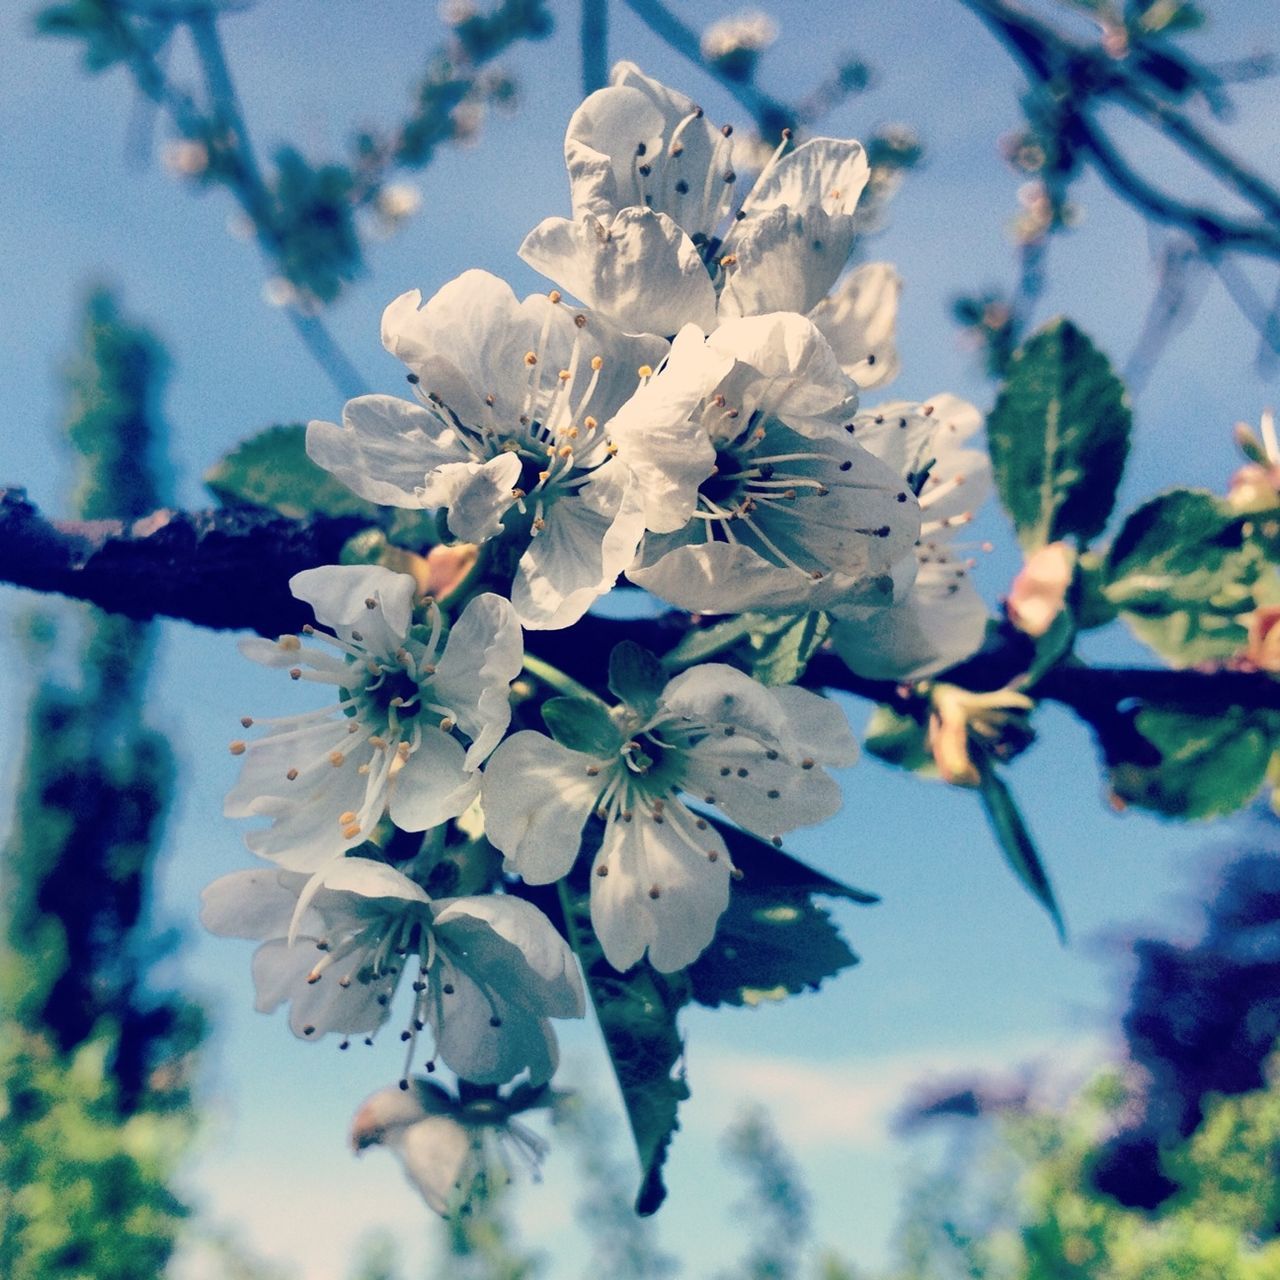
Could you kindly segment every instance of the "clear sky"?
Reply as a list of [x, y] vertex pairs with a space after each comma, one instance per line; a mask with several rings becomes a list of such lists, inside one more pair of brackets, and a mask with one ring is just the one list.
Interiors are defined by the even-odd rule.
[[[867, 1265], [882, 1260], [910, 1154], [887, 1137], [883, 1123], [905, 1085], [929, 1071], [1079, 1057], [1106, 1042], [1120, 998], [1114, 937], [1134, 922], [1186, 930], [1204, 852], [1232, 840], [1232, 827], [1180, 827], [1107, 808], [1088, 733], [1052, 707], [1040, 715], [1041, 742], [1010, 773], [1055, 881], [1074, 941], [1065, 950], [1001, 863], [973, 796], [905, 778], [866, 760], [845, 773], [846, 807], [837, 822], [791, 841], [795, 852], [885, 898], [875, 909], [836, 908], [864, 963], [817, 994], [753, 1011], [685, 1015], [692, 1094], [669, 1163], [670, 1202], [659, 1217], [663, 1241], [686, 1257], [688, 1275], [707, 1274], [737, 1255], [744, 1225], [730, 1219], [741, 1188], [719, 1172], [718, 1137], [743, 1101], [763, 1101], [798, 1154], [815, 1193], [818, 1235]], [[245, 433], [274, 422], [338, 417], [342, 404], [277, 312], [262, 302], [262, 272], [254, 250], [228, 234], [229, 200], [183, 189], [139, 142], [148, 124], [122, 74], [88, 79], [66, 44], [32, 39], [28, 3], [0, 9], [3, 182], [0, 186], [0, 376], [10, 425], [0, 436], [0, 483], [21, 483], [53, 511], [63, 502], [66, 472], [47, 442], [63, 411], [57, 380], [87, 283], [106, 279], [165, 341], [175, 360], [167, 404], [180, 503], [203, 505], [200, 474]], [[191, 931], [180, 971], [216, 1014], [205, 1085], [210, 1121], [189, 1184], [205, 1206], [310, 1280], [337, 1280], [362, 1229], [393, 1223], [408, 1241], [425, 1238], [425, 1211], [383, 1153], [353, 1162], [343, 1143], [354, 1104], [400, 1072], [395, 1038], [359, 1054], [294, 1041], [282, 1023], [252, 1013], [248, 945], [201, 937], [193, 922], [199, 888], [250, 859], [220, 808], [235, 768], [224, 747], [242, 713], [279, 714], [290, 691], [236, 655], [231, 637], [165, 626], [152, 717], [174, 737], [184, 769], [157, 901], [160, 918]], [[858, 136], [881, 122], [907, 120], [924, 135], [929, 162], [905, 184], [869, 254], [896, 262], [907, 282], [898, 329], [904, 370], [889, 394], [918, 398], [949, 389], [989, 406], [991, 391], [946, 317], [951, 295], [1012, 277], [1004, 224], [1014, 215], [1017, 180], [999, 160], [995, 139], [1016, 125], [1019, 74], [957, 0], [777, 0], [782, 39], [763, 64], [762, 85], [784, 96], [803, 93], [844, 49], [874, 64], [877, 84], [822, 122], [833, 136]], [[524, 90], [519, 114], [491, 119], [475, 146], [443, 152], [421, 179], [422, 211], [398, 237], [371, 248], [368, 272], [331, 315], [332, 328], [372, 389], [397, 391], [401, 372], [377, 343], [381, 308], [405, 288], [431, 290], [470, 265], [504, 274], [522, 292], [545, 286], [514, 257], [525, 230], [568, 204], [560, 151], [563, 128], [578, 99], [575, 5], [555, 1], [560, 30], [508, 59]], [[415, 0], [287, 0], [228, 17], [223, 29], [252, 131], [263, 148], [288, 139], [316, 157], [333, 153], [358, 122], [396, 118], [419, 57], [440, 35], [432, 7]], [[1136, 407], [1136, 440], [1122, 503], [1177, 483], [1222, 489], [1234, 463], [1229, 426], [1275, 402], [1278, 388], [1255, 369], [1256, 338], [1214, 282], [1192, 323], [1171, 342]], [[1066, 311], [1121, 363], [1131, 352], [1150, 293], [1147, 234], [1140, 221], [1094, 183], [1083, 184], [1084, 224], [1054, 248], [1043, 317]], [[697, 96], [717, 119], [743, 119], [726, 96], [616, 6], [610, 50]], [[519, 1205], [528, 1233], [574, 1270], [572, 1163], [561, 1153]], [[1280, 116], [1274, 82], [1244, 89], [1230, 135], [1237, 149], [1280, 179]], [[1203, 46], [1222, 57], [1275, 45], [1273, 0], [1224, 0]], [[563, 1035], [567, 1077], [610, 1098], [607, 1067], [589, 1027]], [[993, 603], [1017, 566], [1017, 551], [1003, 517], [993, 512], [975, 530], [997, 544], [979, 574]], [[1176, 176], [1159, 141], [1139, 138], [1133, 154], [1160, 176]], [[20, 707], [25, 678], [14, 663], [0, 663], [0, 702]], [[1140, 659], [1140, 648], [1118, 635], [1090, 646], [1096, 660]], [[3, 759], [11, 780], [20, 714], [11, 709]], [[705, 21], [731, 7], [717, 1], [677, 6]], [[33, 599], [4, 590], [0, 603], [13, 616]]]

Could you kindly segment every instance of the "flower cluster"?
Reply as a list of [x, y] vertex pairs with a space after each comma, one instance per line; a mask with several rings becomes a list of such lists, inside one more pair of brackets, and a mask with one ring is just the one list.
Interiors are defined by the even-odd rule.
[[[308, 456], [364, 500], [438, 514], [439, 541], [416, 576], [398, 572], [407, 558], [308, 569], [290, 583], [316, 619], [298, 634], [244, 641], [244, 653], [301, 683], [329, 685], [329, 701], [260, 723], [230, 745], [244, 767], [225, 804], [228, 816], [257, 820], [245, 837], [260, 866], [220, 878], [206, 892], [202, 920], [215, 933], [258, 941], [252, 967], [259, 1010], [289, 1006], [289, 1026], [303, 1039], [371, 1037], [398, 1016], [406, 1054], [401, 1079], [359, 1109], [352, 1142], [392, 1148], [431, 1207], [445, 1214], [492, 1168], [492, 1139], [504, 1138], [536, 1164], [542, 1142], [514, 1116], [546, 1102], [558, 1054], [549, 1019], [582, 1017], [586, 998], [566, 921], [578, 900], [609, 966], [682, 970], [710, 944], [738, 873], [731, 850], [734, 826], [769, 841], [835, 814], [841, 790], [826, 768], [852, 763], [856, 742], [838, 705], [796, 686], [767, 687], [729, 662], [661, 658], [625, 641], [595, 671], [569, 639], [572, 675], [525, 653], [523, 633], [569, 630], [622, 578], [686, 614], [829, 615], [833, 648], [860, 675], [909, 679], [945, 670], [981, 645], [987, 617], [951, 537], [981, 499], [990, 467], [970, 443], [979, 415], [951, 396], [865, 408], [860, 397], [896, 375], [897, 274], [883, 263], [848, 270], [869, 163], [859, 143], [819, 137], [794, 146], [788, 134], [766, 159], [684, 97], [626, 64], [572, 116], [565, 143], [573, 213], [540, 222], [519, 253], [556, 286], [522, 301], [495, 275], [469, 270], [428, 298], [406, 292], [385, 309], [381, 341], [405, 366], [413, 398], [366, 394], [347, 403], [340, 423], [310, 423]], [[456, 1092], [413, 1073], [421, 1063], [456, 1076]], [[559, 882], [560, 926], [535, 905]]]

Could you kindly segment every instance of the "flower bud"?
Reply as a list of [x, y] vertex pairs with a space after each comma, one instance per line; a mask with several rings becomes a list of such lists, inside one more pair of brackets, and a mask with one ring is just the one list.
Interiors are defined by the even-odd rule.
[[1006, 605], [1007, 614], [1014, 627], [1032, 638], [1038, 638], [1046, 634], [1063, 609], [1066, 595], [1074, 574], [1077, 553], [1067, 542], [1058, 541], [1040, 548], [1029, 556], [1022, 569], [1014, 579]]
[[1035, 704], [1026, 695], [1008, 688], [986, 693], [975, 693], [953, 685], [938, 683], [930, 689], [931, 707], [928, 730], [928, 744], [943, 780], [954, 785], [976, 787], [980, 781], [980, 773], [971, 753], [973, 746], [988, 752], [999, 753], [1002, 741], [1015, 727], [1023, 731], [1017, 736], [1026, 737], [1025, 726], [1018, 723]]

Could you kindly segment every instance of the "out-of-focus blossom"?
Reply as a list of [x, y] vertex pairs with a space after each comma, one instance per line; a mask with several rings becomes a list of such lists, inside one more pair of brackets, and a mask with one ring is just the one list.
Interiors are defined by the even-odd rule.
[[1040, 547], [1030, 555], [1012, 583], [1006, 605], [1008, 617], [1016, 628], [1032, 638], [1038, 638], [1046, 634], [1064, 608], [1067, 593], [1073, 579], [1077, 555], [1070, 543], [1059, 541]]

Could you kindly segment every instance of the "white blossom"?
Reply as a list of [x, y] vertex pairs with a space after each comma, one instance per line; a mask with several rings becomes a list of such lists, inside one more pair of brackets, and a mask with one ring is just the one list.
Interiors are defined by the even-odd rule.
[[520, 1085], [505, 1093], [467, 1089], [464, 1096], [455, 1096], [437, 1082], [415, 1076], [405, 1087], [393, 1085], [376, 1092], [362, 1103], [353, 1120], [351, 1142], [357, 1154], [376, 1144], [387, 1147], [400, 1159], [406, 1175], [432, 1210], [446, 1218], [463, 1208], [481, 1184], [505, 1183], [511, 1174], [512, 1155], [520, 1160], [538, 1180], [547, 1142], [516, 1117], [525, 1111], [554, 1104], [554, 1096], [549, 1088]]
[[644, 524], [630, 474], [613, 463], [603, 426], [636, 388], [641, 375], [661, 360], [668, 344], [654, 337], [627, 337], [601, 318], [563, 304], [558, 293], [517, 300], [508, 285], [488, 273], [472, 270], [446, 285], [424, 305], [417, 290], [403, 295], [387, 307], [382, 323], [383, 345], [406, 364], [420, 404], [384, 395], [361, 396], [345, 405], [343, 425], [312, 421], [306, 438], [309, 456], [361, 496], [387, 506], [445, 508], [453, 535], [478, 544], [502, 534], [517, 558], [510, 596], [523, 625], [534, 628], [568, 627], [611, 585], [633, 557]]
[[855, 673], [869, 678], [918, 679], [946, 669], [968, 657], [983, 644], [989, 614], [969, 575], [970, 564], [950, 545], [954, 530], [968, 523], [990, 489], [990, 461], [985, 452], [968, 444], [983, 422], [977, 408], [953, 396], [941, 394], [924, 403], [893, 402], [860, 412], [853, 418], [854, 436], [863, 446], [897, 472], [912, 491], [918, 493], [923, 520], [913, 562], [900, 563], [895, 574], [895, 604], [889, 609], [871, 609], [857, 601], [837, 602], [831, 609], [841, 620], [832, 629], [831, 638], [839, 655]]
[[727, 321], [705, 340], [693, 325], [678, 333], [667, 361], [620, 411], [608, 428], [619, 457], [638, 477], [648, 535], [628, 578], [670, 603], [698, 612], [737, 612], [749, 609], [823, 608], [828, 601], [858, 599], [888, 603], [893, 565], [909, 554], [920, 527], [917, 501], [900, 474], [865, 450], [849, 431], [859, 392], [814, 324], [799, 315], [782, 313]]
[[556, 1045], [548, 1017], [582, 1017], [585, 998], [573, 954], [547, 919], [533, 906], [509, 895], [432, 899], [411, 879], [385, 863], [357, 857], [339, 858], [314, 876], [272, 867], [235, 872], [216, 881], [204, 891], [201, 920], [215, 934], [262, 941], [252, 960], [258, 1011], [270, 1013], [287, 1001], [290, 1027], [301, 1038], [318, 1039], [329, 1033], [369, 1037], [389, 1019], [391, 1001], [404, 968], [416, 966], [412, 1011], [405, 1031], [407, 1076], [421, 1030], [431, 1026], [435, 1055], [461, 1077], [481, 1083], [503, 1083], [527, 1069], [535, 1083], [549, 1079], [556, 1064]]
[[509, 685], [522, 668], [523, 650], [520, 629], [510, 603], [494, 594], [479, 595], [466, 606], [445, 637], [443, 613], [433, 601], [427, 605], [428, 625], [412, 627], [414, 579], [377, 566], [327, 566], [298, 573], [289, 582], [295, 596], [311, 605], [321, 627], [305, 626], [304, 635], [324, 644], [304, 645], [297, 635], [242, 640], [241, 651], [259, 663], [288, 669], [294, 680], [335, 687], [339, 700], [319, 708], [261, 723], [262, 735], [230, 745], [244, 760], [241, 776], [227, 797], [224, 810], [229, 817], [268, 817], [271, 825], [250, 831], [245, 838], [252, 851], [298, 871], [313, 871], [367, 839], [385, 813], [403, 830], [423, 831], [463, 812], [478, 791], [480, 765], [504, 734], [510, 719]]
[[549, 883], [566, 875], [577, 858], [583, 828], [594, 813], [605, 825], [591, 876], [591, 922], [610, 965], [625, 971], [647, 954], [655, 968], [668, 972], [691, 964], [711, 940], [728, 899], [732, 862], [722, 837], [682, 796], [716, 808], [744, 829], [775, 840], [785, 831], [826, 820], [841, 807], [840, 788], [819, 765], [844, 765], [855, 759], [856, 745], [840, 708], [817, 695], [794, 687], [766, 688], [730, 666], [706, 663], [677, 676], [643, 706], [614, 709], [615, 738], [591, 751], [574, 750], [535, 731], [519, 732], [502, 743], [488, 764], [481, 796], [487, 839], [506, 855], [508, 868], [531, 883]]
[[791, 151], [788, 133], [748, 189], [739, 190], [739, 170], [749, 158], [735, 147], [731, 127], [715, 128], [691, 100], [623, 62], [615, 66], [610, 85], [589, 96], [573, 115], [566, 134], [565, 153], [571, 184], [572, 218], [546, 218], [524, 241], [520, 256], [549, 278], [629, 331], [671, 335], [690, 322], [709, 332], [719, 318], [787, 311], [805, 314], [818, 305], [846, 267], [856, 232], [855, 206], [870, 174], [865, 151], [856, 141], [815, 137]]

